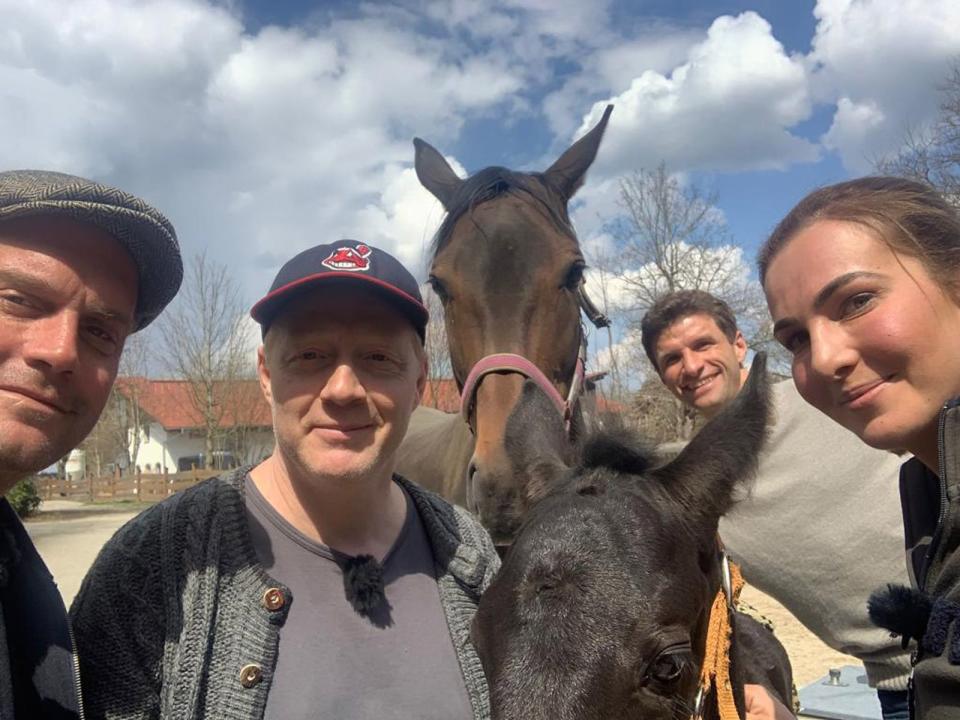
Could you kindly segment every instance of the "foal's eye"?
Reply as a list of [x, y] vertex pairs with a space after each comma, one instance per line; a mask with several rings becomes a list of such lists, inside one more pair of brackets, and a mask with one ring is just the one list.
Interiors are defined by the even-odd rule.
[[648, 679], [653, 681], [661, 686], [671, 686], [676, 684], [683, 676], [685, 669], [689, 666], [692, 656], [689, 647], [670, 648], [663, 652], [648, 666], [647, 675]]
[[582, 261], [576, 261], [571, 265], [566, 274], [563, 283], [563, 287], [572, 291], [576, 291], [583, 281], [583, 277], [585, 266]]

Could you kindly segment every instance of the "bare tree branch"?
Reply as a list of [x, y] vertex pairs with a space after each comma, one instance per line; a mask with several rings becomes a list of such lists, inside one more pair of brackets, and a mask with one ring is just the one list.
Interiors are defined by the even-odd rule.
[[878, 172], [905, 177], [926, 182], [939, 190], [954, 205], [960, 206], [960, 57], [953, 62], [948, 76], [940, 87], [941, 102], [937, 119], [929, 127], [907, 128], [901, 149], [895, 154], [876, 161], [875, 166]]
[[160, 333], [167, 351], [163, 358], [167, 371], [189, 383], [192, 401], [201, 419], [205, 442], [205, 463], [208, 468], [213, 466], [214, 452], [230, 446], [230, 435], [242, 431], [242, 412], [247, 401], [238, 381], [252, 377], [253, 370], [249, 363], [249, 325], [244, 322], [245, 306], [240, 297], [239, 288], [225, 266], [208, 259], [204, 253], [194, 257], [193, 263], [188, 268], [182, 288], [176, 301], [158, 320]]
[[443, 379], [452, 377], [452, 366], [449, 355], [449, 349], [442, 305], [441, 298], [427, 285], [423, 290], [424, 301], [430, 316], [425, 335], [425, 348], [428, 364], [428, 371], [427, 382], [431, 395], [435, 402], [439, 396]]

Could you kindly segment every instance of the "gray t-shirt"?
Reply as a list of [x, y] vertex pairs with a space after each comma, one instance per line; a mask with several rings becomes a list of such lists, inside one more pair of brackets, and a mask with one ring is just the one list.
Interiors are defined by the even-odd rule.
[[290, 588], [293, 599], [285, 624], [280, 631], [278, 660], [265, 711], [266, 720], [296, 720], [300, 718], [372, 719], [381, 720], [417, 718], [444, 720], [472, 718], [472, 711], [439, 597], [432, 550], [413, 501], [407, 496], [407, 518], [395, 544], [383, 560], [383, 574], [387, 604], [367, 618], [357, 613], [346, 598], [340, 564], [346, 556], [301, 534], [270, 505], [247, 475], [245, 492], [249, 527], [259, 561], [272, 577]]

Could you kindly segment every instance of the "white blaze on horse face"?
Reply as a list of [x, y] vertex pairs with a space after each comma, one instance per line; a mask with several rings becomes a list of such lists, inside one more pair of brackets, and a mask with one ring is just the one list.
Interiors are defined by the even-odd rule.
[[741, 366], [746, 354], [746, 344], [740, 332], [736, 333], [733, 341], [729, 340], [711, 316], [699, 313], [679, 319], [661, 333], [656, 343], [655, 354], [661, 379], [668, 389], [685, 404], [700, 411], [709, 419], [735, 398], [747, 375]]

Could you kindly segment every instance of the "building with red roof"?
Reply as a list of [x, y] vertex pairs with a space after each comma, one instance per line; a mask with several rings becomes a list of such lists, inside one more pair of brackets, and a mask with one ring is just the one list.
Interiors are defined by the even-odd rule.
[[[134, 377], [126, 377], [117, 379], [116, 388], [127, 401], [140, 409], [140, 443], [135, 464], [145, 472], [171, 472], [203, 466], [206, 434], [204, 417], [194, 389], [188, 381]], [[272, 451], [274, 443], [270, 406], [263, 397], [257, 379], [215, 383], [212, 392], [215, 424], [222, 439], [214, 457], [215, 465], [226, 466], [247, 462], [257, 462]], [[457, 412], [459, 407], [459, 392], [453, 379], [428, 380], [423, 393], [422, 404], [448, 412]]]

